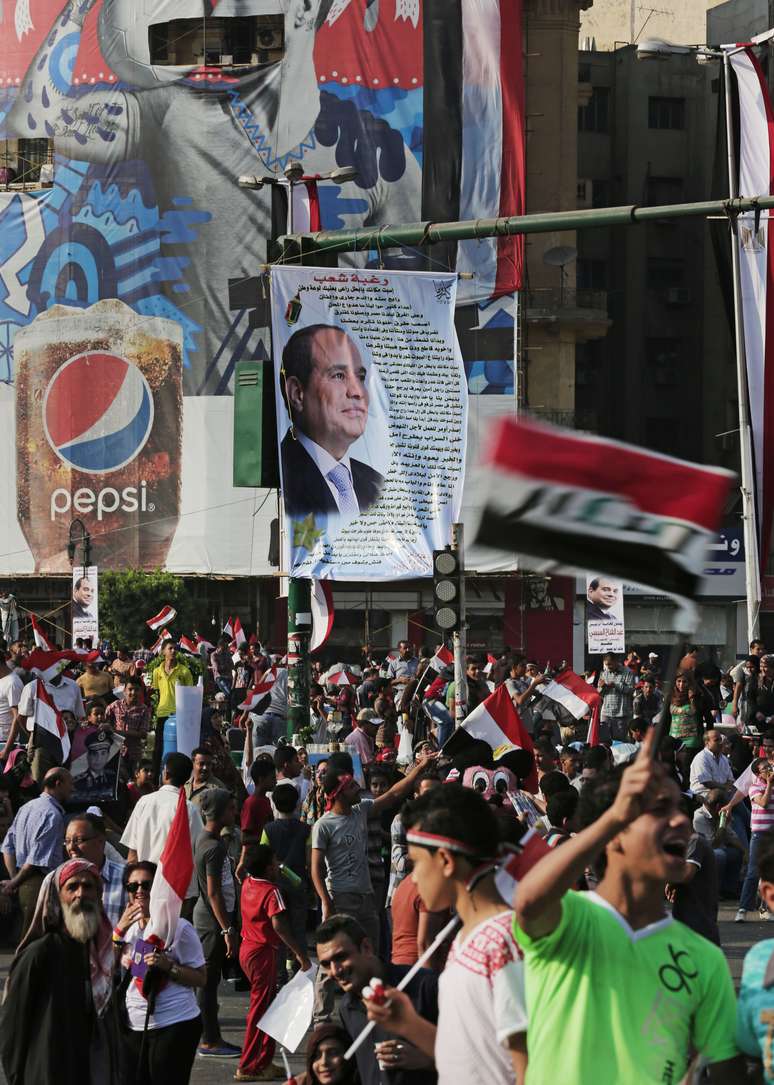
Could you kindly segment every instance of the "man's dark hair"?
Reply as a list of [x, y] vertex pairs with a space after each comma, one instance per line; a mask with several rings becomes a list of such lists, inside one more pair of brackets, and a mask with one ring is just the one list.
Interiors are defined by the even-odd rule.
[[585, 751], [583, 755], [582, 766], [585, 769], [595, 769], [599, 771], [603, 771], [609, 767], [610, 763], [609, 755], [606, 747], [597, 745], [590, 748]]
[[209, 758], [213, 758], [213, 754], [212, 750], [207, 747], [203, 746], [199, 746], [194, 749], [191, 754], [191, 758], [192, 762], [197, 756], [204, 756]]
[[141, 679], [135, 676], [128, 676], [124, 681], [124, 688], [131, 686], [139, 689], [143, 689], [143, 683]]
[[761, 833], [758, 854], [758, 872], [760, 879], [769, 882], [774, 882], [774, 834], [770, 833]]
[[[535, 752], [539, 752], [547, 755], [551, 755], [558, 759], [558, 754], [556, 748], [553, 743], [549, 738], [543, 737], [537, 740], [534, 744]], [[553, 726], [548, 723], [549, 728]]]
[[297, 752], [292, 746], [279, 746], [274, 753], [274, 765], [277, 771], [284, 771], [289, 764], [298, 757]]
[[262, 844], [252, 846], [247, 849], [245, 860], [245, 867], [248, 874], [259, 879], [264, 875], [271, 865], [275, 858], [274, 852], [270, 846]]
[[134, 774], [141, 770], [152, 771], [153, 767], [153, 762], [149, 759], [143, 759], [137, 763], [134, 770]]
[[522, 653], [514, 653], [511, 657], [509, 663], [509, 670], [515, 667], [527, 663], [526, 656]]
[[589, 581], [588, 591], [596, 590], [598, 588], [600, 581], [600, 577], [596, 577]]
[[544, 774], [540, 781], [540, 789], [543, 795], [548, 800], [553, 795], [569, 790], [577, 790], [572, 785], [568, 779], [562, 772], [555, 770]]
[[193, 769], [193, 765], [191, 760], [187, 755], [177, 752], [172, 752], [167, 757], [164, 766], [164, 770], [168, 777], [171, 784], [178, 787], [183, 786], [190, 777]]
[[334, 325], [316, 323], [299, 329], [292, 334], [286, 343], [282, 355], [282, 365], [280, 383], [282, 395], [289, 410], [286, 389], [286, 382], [288, 378], [293, 377], [297, 379], [303, 388], [307, 387], [313, 368], [313, 348], [315, 336], [324, 331], [334, 331], [348, 339], [347, 333], [342, 329]]
[[554, 827], [560, 828], [565, 820], [569, 821], [575, 816], [580, 799], [580, 795], [577, 789], [571, 786], [568, 790], [555, 793], [547, 800], [546, 813], [550, 824]]
[[328, 759], [328, 767], [327, 771], [342, 774], [354, 774], [354, 768], [352, 758], [349, 753], [342, 751], [336, 751], [329, 754]]
[[254, 783], [258, 784], [262, 780], [276, 772], [273, 761], [259, 757], [253, 763], [250, 768], [250, 775]]
[[68, 826], [74, 822], [86, 822], [91, 826], [96, 835], [106, 837], [106, 831], [104, 818], [88, 812], [83, 813], [77, 813], [68, 819]]
[[272, 801], [278, 812], [284, 814], [290, 814], [295, 810], [298, 803], [299, 793], [295, 786], [291, 783], [280, 783], [274, 789], [272, 793]]
[[499, 834], [496, 814], [491, 806], [475, 791], [457, 784], [446, 784], [442, 787], [430, 790], [416, 799], [405, 804], [401, 811], [401, 819], [406, 829], [419, 828], [423, 831], [456, 840], [472, 848], [477, 856], [482, 859], [491, 858], [496, 850]]
[[314, 936], [316, 945], [330, 942], [339, 935], [345, 935], [358, 948], [362, 947], [363, 943], [369, 937], [362, 926], [351, 916], [344, 914], [337, 914], [331, 916], [316, 929]]
[[[627, 765], [617, 765], [608, 771], [589, 781], [581, 791], [577, 812], [577, 822], [579, 831], [596, 822], [613, 804], [618, 792], [623, 774]], [[607, 863], [605, 852], [603, 848], [594, 863], [595, 871], [600, 879], [604, 874]]]
[[155, 877], [157, 866], [155, 863], [145, 860], [141, 860], [126, 864], [122, 881], [125, 888], [132, 879], [132, 877], [136, 871], [143, 870]]

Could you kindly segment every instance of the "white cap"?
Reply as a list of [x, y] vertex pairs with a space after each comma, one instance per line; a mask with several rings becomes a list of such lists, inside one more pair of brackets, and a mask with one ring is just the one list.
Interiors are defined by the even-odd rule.
[[659, 658], [658, 654], [654, 652], [650, 652], [648, 656], [648, 658], [653, 659], [657, 659]]

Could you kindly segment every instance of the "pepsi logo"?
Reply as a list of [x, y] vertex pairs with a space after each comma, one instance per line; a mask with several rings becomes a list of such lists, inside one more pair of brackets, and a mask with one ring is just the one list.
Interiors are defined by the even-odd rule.
[[43, 402], [43, 424], [49, 444], [60, 459], [71, 468], [87, 473], [102, 474], [118, 470], [136, 458], [148, 440], [153, 425], [154, 405], [152, 393], [145, 377], [136, 365], [117, 355], [100, 351], [90, 351], [76, 355], [63, 363], [50, 379]]

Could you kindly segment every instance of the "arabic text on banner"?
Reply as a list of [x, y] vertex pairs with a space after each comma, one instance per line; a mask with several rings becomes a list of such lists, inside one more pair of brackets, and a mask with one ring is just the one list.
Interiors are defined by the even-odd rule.
[[73, 646], [80, 637], [94, 647], [98, 646], [98, 568], [94, 566], [86, 567], [74, 566], [72, 573], [72, 630]]
[[282, 489], [288, 526], [283, 564], [293, 576], [378, 581], [431, 575], [432, 551], [449, 543], [452, 523], [459, 517], [466, 456], [467, 386], [453, 321], [457, 278], [449, 274], [274, 267], [272, 271], [272, 325]]

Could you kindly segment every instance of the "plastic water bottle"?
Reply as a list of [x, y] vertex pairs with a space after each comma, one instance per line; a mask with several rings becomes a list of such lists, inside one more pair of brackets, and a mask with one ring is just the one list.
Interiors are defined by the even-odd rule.
[[295, 872], [284, 864], [282, 862], [279, 866], [280, 875], [285, 878], [292, 887], [297, 889], [302, 887], [303, 881], [301, 877]]

